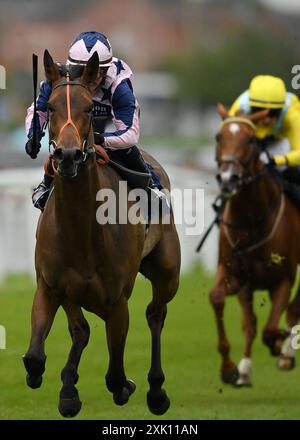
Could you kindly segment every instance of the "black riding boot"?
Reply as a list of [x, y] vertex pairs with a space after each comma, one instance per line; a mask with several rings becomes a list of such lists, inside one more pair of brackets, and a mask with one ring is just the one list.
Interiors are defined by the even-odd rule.
[[49, 196], [50, 191], [53, 180], [53, 178], [45, 174], [44, 177], [43, 181], [35, 188], [33, 192], [32, 199], [34, 207], [38, 208], [39, 209], [43, 212], [46, 202]]
[[130, 169], [136, 171], [149, 174], [149, 181], [148, 186], [149, 200], [151, 204], [151, 198], [158, 199], [165, 205], [167, 210], [171, 209], [170, 208], [170, 203], [165, 193], [161, 191], [162, 187], [159, 181], [158, 177], [154, 172], [151, 166], [147, 165], [140, 151], [136, 145], [127, 149], [111, 150], [109, 153], [110, 158]]
[[109, 153], [110, 158], [117, 161], [119, 163], [132, 170], [140, 172], [149, 174], [150, 178], [148, 187], [152, 189], [157, 188], [157, 183], [156, 185], [153, 179], [151, 167], [148, 167], [138, 147], [134, 146], [127, 149], [111, 150]]
[[112, 150], [109, 151], [109, 155], [112, 160], [115, 160], [131, 170], [137, 171], [145, 173], [151, 173], [141, 154], [138, 147], [134, 146], [129, 148], [124, 149]]

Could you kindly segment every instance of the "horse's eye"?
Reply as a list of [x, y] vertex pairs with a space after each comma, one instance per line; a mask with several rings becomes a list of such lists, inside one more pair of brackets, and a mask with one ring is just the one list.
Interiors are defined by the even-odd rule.
[[50, 105], [48, 104], [47, 108], [49, 113], [53, 113], [54, 112], [54, 108]]
[[215, 137], [216, 142], [219, 143], [221, 138], [220, 134], [218, 133]]

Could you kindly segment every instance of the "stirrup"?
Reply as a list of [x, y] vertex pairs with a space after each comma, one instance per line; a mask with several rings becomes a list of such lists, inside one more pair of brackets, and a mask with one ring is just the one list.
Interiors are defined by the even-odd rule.
[[159, 199], [162, 204], [162, 205], [166, 205], [168, 209], [172, 209], [171, 208], [170, 202], [167, 196], [164, 192], [160, 190], [156, 187], [149, 187], [148, 189], [150, 193], [150, 195], [153, 195], [155, 199]]

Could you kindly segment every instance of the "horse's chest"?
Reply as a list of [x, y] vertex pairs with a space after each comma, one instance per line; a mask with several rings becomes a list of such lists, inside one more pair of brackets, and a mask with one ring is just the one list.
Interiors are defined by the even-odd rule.
[[286, 263], [284, 259], [277, 255], [271, 253], [270, 255], [258, 256], [253, 257], [253, 255], [249, 256], [241, 256], [241, 257], [232, 259], [228, 267], [232, 275], [243, 282], [251, 283], [256, 288], [267, 288], [276, 281], [281, 278], [286, 269]]

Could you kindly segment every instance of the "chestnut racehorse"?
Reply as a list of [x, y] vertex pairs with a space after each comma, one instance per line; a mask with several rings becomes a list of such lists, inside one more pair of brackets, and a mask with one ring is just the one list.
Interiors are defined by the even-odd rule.
[[[69, 76], [62, 77], [49, 53], [45, 50], [44, 65], [47, 79], [52, 82], [52, 93], [49, 100], [49, 137], [54, 148], [53, 154], [54, 190], [38, 223], [35, 262], [36, 267], [37, 287], [32, 309], [32, 334], [29, 348], [24, 357], [28, 387], [40, 388], [46, 360], [44, 346], [58, 307], [62, 306], [67, 316], [72, 345], [67, 362], [61, 373], [62, 385], [59, 402], [59, 412], [66, 417], [73, 417], [80, 411], [81, 405], [78, 392], [75, 386], [78, 380], [78, 367], [82, 352], [88, 343], [90, 330], [81, 308], [96, 314], [105, 321], [109, 354], [109, 366], [106, 378], [106, 385], [117, 405], [124, 405], [135, 390], [135, 384], [125, 376], [123, 357], [129, 321], [128, 301], [139, 271], [151, 281], [153, 290], [152, 300], [147, 308], [146, 315], [152, 338], [151, 367], [148, 376], [150, 388], [147, 394], [147, 401], [150, 411], [159, 415], [165, 413], [171, 402], [162, 387], [165, 378], [161, 365], [161, 346], [160, 337], [167, 311], [167, 304], [175, 295], [178, 287], [180, 266], [180, 248], [172, 214], [170, 224], [160, 224], [151, 225], [147, 234], [143, 223], [131, 224], [99, 224], [96, 219], [96, 211], [100, 204], [96, 200], [96, 193], [106, 187], [115, 193], [117, 201], [121, 178], [114, 169], [106, 164], [100, 166], [96, 161], [91, 120], [93, 103], [90, 88], [96, 78], [99, 66], [98, 54], [94, 53], [87, 64], [80, 79], [70, 80]], [[144, 157], [155, 167], [164, 187], [170, 189], [168, 177], [160, 165], [148, 155]]]
[[[294, 365], [294, 356], [288, 331], [281, 330], [278, 326], [281, 315], [287, 308], [287, 324], [289, 329], [297, 323], [300, 311], [300, 290], [289, 306], [289, 301], [300, 257], [300, 216], [298, 210], [283, 193], [281, 180], [276, 170], [270, 166], [265, 166], [260, 157], [262, 149], [255, 135], [255, 123], [269, 112], [264, 110], [249, 116], [228, 117], [226, 109], [219, 103], [218, 110], [223, 120], [217, 137], [216, 158], [218, 165], [218, 182], [225, 201], [220, 223], [219, 256], [215, 284], [210, 293], [210, 300], [215, 313], [219, 340], [218, 349], [222, 357], [221, 374], [223, 382], [243, 386], [251, 386], [251, 360], [252, 344], [256, 334], [256, 318], [253, 308], [253, 292], [258, 289], [268, 290], [272, 302], [270, 314], [262, 335], [263, 342], [268, 346], [272, 355], [279, 356], [277, 364], [280, 369], [291, 369]], [[245, 340], [244, 356], [237, 367], [230, 357], [230, 345], [226, 335], [224, 319], [224, 308], [226, 295], [236, 294], [241, 305]]]

